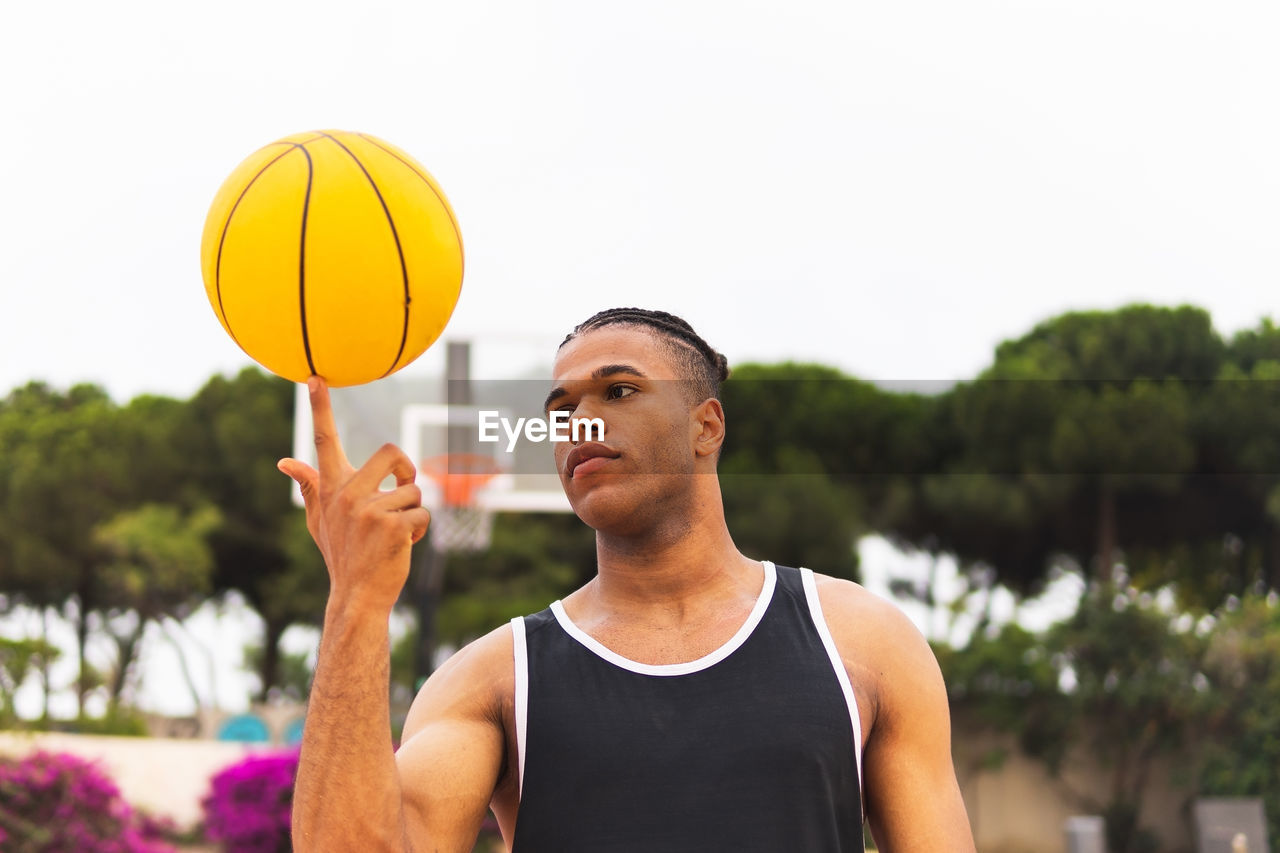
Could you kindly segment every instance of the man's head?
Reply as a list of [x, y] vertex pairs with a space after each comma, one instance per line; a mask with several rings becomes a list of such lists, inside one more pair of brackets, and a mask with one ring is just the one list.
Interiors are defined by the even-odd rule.
[[546, 403], [548, 414], [565, 413], [573, 420], [597, 420], [605, 426], [603, 440], [557, 444], [556, 460], [564, 490], [581, 518], [599, 531], [642, 535], [677, 518], [683, 523], [696, 523], [697, 508], [720, 504], [715, 465], [724, 436], [724, 414], [718, 398], [719, 384], [728, 375], [725, 359], [702, 340], [685, 321], [666, 313], [618, 308], [595, 315], [575, 328], [557, 352], [553, 386]]
[[666, 312], [635, 308], [616, 308], [601, 311], [576, 326], [559, 346], [561, 350], [571, 341], [587, 332], [609, 326], [631, 326], [647, 330], [658, 338], [669, 351], [677, 366], [677, 374], [689, 383], [689, 390], [696, 398], [695, 402], [710, 398], [719, 398], [720, 384], [729, 377], [729, 370], [725, 356], [713, 349], [693, 329], [689, 323], [679, 317]]

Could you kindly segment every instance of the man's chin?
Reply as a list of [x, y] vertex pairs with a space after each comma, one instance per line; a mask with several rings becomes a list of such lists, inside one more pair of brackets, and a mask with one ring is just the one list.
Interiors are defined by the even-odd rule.
[[628, 494], [626, 490], [612, 487], [602, 483], [583, 490], [579, 495], [570, 495], [570, 504], [576, 515], [588, 526], [600, 533], [625, 533], [635, 526], [637, 519], [637, 501], [634, 494]]

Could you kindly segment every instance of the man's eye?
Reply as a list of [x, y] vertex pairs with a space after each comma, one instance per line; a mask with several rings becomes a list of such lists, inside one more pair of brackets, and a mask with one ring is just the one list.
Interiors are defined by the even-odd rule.
[[606, 393], [607, 399], [618, 399], [626, 397], [636, 392], [634, 387], [626, 385], [611, 385]]

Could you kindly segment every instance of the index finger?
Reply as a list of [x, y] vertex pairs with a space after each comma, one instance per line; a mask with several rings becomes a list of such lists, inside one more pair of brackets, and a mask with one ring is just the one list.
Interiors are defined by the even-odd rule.
[[321, 479], [332, 483], [343, 475], [343, 469], [351, 467], [340, 444], [327, 385], [321, 377], [313, 375], [308, 381], [308, 387], [311, 407], [318, 468]]

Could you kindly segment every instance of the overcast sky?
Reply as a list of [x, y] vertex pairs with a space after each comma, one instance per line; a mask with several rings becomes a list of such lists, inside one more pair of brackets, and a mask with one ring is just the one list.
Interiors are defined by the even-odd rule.
[[631, 303], [680, 313], [733, 361], [796, 358], [819, 360], [871, 379], [963, 379], [987, 364], [995, 344], [1066, 308], [1111, 308], [1134, 300], [1206, 306], [1224, 333], [1255, 324], [1280, 305], [1280, 6], [1267, 0], [983, 0], [875, 3], [771, 2], [292, 2], [144, 3], [12, 3], [0, 32], [0, 305], [0, 394], [30, 379], [102, 382], [119, 401], [145, 390], [187, 396], [214, 373], [248, 363], [216, 321], [200, 282], [199, 245], [206, 210], [224, 176], [253, 149], [290, 132], [334, 127], [376, 134], [408, 150], [433, 173], [454, 204], [467, 249], [467, 280], [448, 335], [558, 337], [596, 309]]
[[535, 333], [555, 339], [597, 308], [633, 303], [681, 313], [734, 361], [790, 357], [820, 360], [877, 379], [966, 377], [987, 363], [995, 344], [1066, 308], [1116, 306], [1133, 300], [1204, 305], [1224, 332], [1254, 324], [1280, 302], [1280, 7], [1270, 2], [976, 0], [866, 4], [808, 2], [599, 2], [126, 3], [17, 4], [0, 35], [0, 94], [6, 132], [0, 135], [0, 281], [0, 390], [40, 376], [60, 385], [88, 378], [124, 400], [141, 390], [187, 395], [214, 373], [248, 363], [214, 319], [199, 276], [199, 242], [206, 210], [223, 178], [248, 152], [287, 133], [332, 126], [377, 134], [405, 148], [434, 173], [456, 208], [467, 249], [467, 280], [449, 335]]

